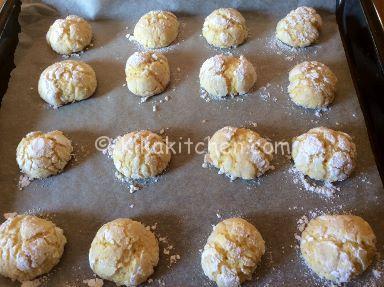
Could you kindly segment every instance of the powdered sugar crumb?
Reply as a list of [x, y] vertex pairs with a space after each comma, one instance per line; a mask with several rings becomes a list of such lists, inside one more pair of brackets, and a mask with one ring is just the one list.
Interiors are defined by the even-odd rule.
[[23, 174], [24, 175], [20, 175], [18, 185], [19, 190], [21, 190], [26, 187], [30, 185], [31, 181], [31, 179], [27, 176]]
[[104, 285], [104, 281], [103, 280], [98, 278], [93, 278], [95, 279], [89, 279], [83, 280], [83, 283], [88, 285], [88, 287], [102, 287]]
[[311, 192], [317, 193], [326, 197], [332, 197], [338, 191], [340, 191], [340, 188], [336, 187], [336, 186], [329, 182], [325, 182], [324, 185], [318, 185], [314, 182], [310, 182], [302, 172], [298, 171], [295, 167], [290, 167], [289, 172], [294, 176], [292, 181], [296, 184], [300, 183], [305, 190]]

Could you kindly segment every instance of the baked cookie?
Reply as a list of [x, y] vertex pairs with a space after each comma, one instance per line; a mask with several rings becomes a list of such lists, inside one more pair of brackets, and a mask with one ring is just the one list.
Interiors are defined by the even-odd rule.
[[308, 225], [302, 233], [300, 245], [301, 253], [306, 263], [316, 274], [325, 279], [330, 280], [338, 284], [349, 281], [353, 278], [364, 272], [373, 261], [376, 251], [375, 243], [376, 239], [375, 235], [369, 224], [360, 217], [352, 215], [324, 215], [311, 220]]
[[238, 177], [244, 179], [253, 179], [260, 176], [270, 169], [272, 168], [271, 161], [273, 158], [273, 148], [272, 144], [255, 132], [249, 129], [231, 127], [227, 126], [217, 131], [210, 139], [208, 143], [208, 153], [205, 158], [205, 162], [211, 164], [220, 170], [219, 173], [224, 173], [233, 179]]
[[319, 62], [313, 61], [305, 61], [295, 66], [289, 73], [289, 81], [288, 92], [293, 102], [298, 105], [303, 107], [315, 109], [319, 109], [328, 107], [334, 101], [337, 79], [333, 72], [325, 65]]
[[57, 62], [46, 68], [41, 74], [38, 85], [38, 91], [42, 99], [52, 106], [56, 108], [66, 104], [89, 98], [95, 92], [97, 85], [96, 75], [91, 66], [81, 61], [66, 60], [66, 61]]
[[16, 159], [20, 169], [24, 173], [31, 179], [38, 178], [43, 178], [60, 173], [64, 168], [66, 166], [72, 155], [73, 148], [70, 140], [60, 131], [56, 131], [45, 133], [38, 131], [28, 133], [21, 141], [18, 146], [16, 152]]
[[295, 166], [299, 171], [313, 179], [318, 180], [322, 180], [328, 182], [340, 181], [346, 179], [354, 169], [356, 160], [356, 148], [350, 136], [346, 133], [323, 127], [318, 127], [312, 129], [305, 133], [293, 139], [292, 148], [292, 156]]
[[114, 146], [112, 156], [114, 164], [117, 170], [127, 178], [136, 179], [140, 179], [153, 177], [161, 173], [167, 166], [171, 158], [171, 152], [161, 136], [149, 131], [143, 130], [144, 131], [132, 132], [124, 135], [118, 138]]
[[265, 243], [259, 231], [251, 224], [245, 220], [240, 218], [231, 218], [222, 221], [214, 227], [212, 232], [209, 237], [202, 253], [201, 262], [202, 267], [205, 274], [209, 279], [215, 281], [218, 287], [236, 287], [245, 281], [251, 279], [253, 273], [260, 262], [262, 257], [265, 252]]
[[46, 40], [53, 50], [59, 54], [67, 55], [73, 53], [79, 52], [83, 50], [91, 43], [92, 37], [92, 29], [90, 24], [82, 18], [78, 16], [73, 15], [69, 15], [64, 19], [57, 19], [50, 27], [48, 31], [46, 36]]
[[236, 10], [232, 8], [222, 8], [215, 10], [209, 15], [205, 19], [202, 31], [202, 34], [210, 45], [221, 48], [228, 48], [235, 47], [241, 44], [246, 40], [248, 33], [246, 22], [244, 18], [241, 13]]
[[308, 7], [303, 6], [291, 11], [287, 16], [278, 22], [276, 29], [276, 36], [279, 40], [288, 45], [294, 47], [305, 47], [310, 45], [318, 39], [319, 35], [319, 31], [322, 25], [322, 20], [320, 16], [315, 9]]
[[170, 71], [167, 58], [163, 54], [152, 52], [136, 52], [128, 58], [125, 70], [127, 86], [132, 93], [139, 96], [147, 97], [155, 95], [163, 92], [170, 81]]
[[175, 40], [178, 34], [179, 30], [179, 23], [177, 17], [173, 13], [166, 11], [150, 11], [141, 17], [135, 26], [134, 31], [134, 38], [142, 45], [148, 48], [160, 48], [168, 46]]
[[250, 91], [255, 83], [257, 77], [253, 65], [243, 56], [237, 57], [220, 54], [221, 55], [216, 55], [206, 60], [201, 67], [199, 76], [200, 80], [200, 86], [213, 97], [219, 98], [228, 95], [242, 95]]
[[101, 278], [115, 282], [118, 286], [122, 285], [129, 286], [136, 286], [146, 281], [150, 275], [154, 272], [154, 267], [158, 264], [159, 258], [159, 248], [157, 239], [151, 231], [146, 229], [141, 223], [127, 218], [120, 218], [104, 224], [98, 231], [92, 242], [89, 253], [89, 261], [91, 269]]
[[48, 272], [57, 264], [58, 264], [63, 253], [66, 240], [62, 229], [58, 228], [55, 224], [50, 221], [46, 220], [30, 215], [15, 215], [8, 218], [0, 227], [0, 275], [22, 282], [32, 280], [37, 277]]

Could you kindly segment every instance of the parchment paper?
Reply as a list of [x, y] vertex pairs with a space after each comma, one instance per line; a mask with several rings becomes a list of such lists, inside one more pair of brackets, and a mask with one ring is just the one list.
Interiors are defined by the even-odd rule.
[[[16, 65], [0, 110], [0, 213], [10, 212], [43, 214], [63, 228], [68, 241], [62, 260], [46, 279], [46, 286], [84, 286], [82, 280], [92, 278], [93, 274], [88, 266], [88, 249], [97, 229], [105, 222], [121, 217], [130, 217], [149, 225], [157, 223], [156, 234], [167, 238], [174, 247], [170, 255], [179, 254], [181, 259], [169, 268], [169, 256], [162, 253], [165, 244], [161, 243], [161, 259], [153, 277], [152, 286], [211, 286], [200, 266], [201, 251], [214, 224], [225, 218], [243, 216], [258, 228], [266, 242], [267, 251], [251, 282], [244, 286], [319, 286], [326, 285], [310, 272], [301, 259], [296, 247], [297, 220], [306, 214], [309, 218], [322, 213], [352, 213], [363, 216], [376, 232], [379, 252], [383, 252], [384, 228], [383, 190], [369, 143], [364, 121], [350, 75], [334, 14], [334, 1], [101, 1], [50, 1], [48, 6], [36, 1], [24, 3], [19, 20], [21, 25], [20, 42], [16, 52]], [[213, 169], [202, 169], [203, 155], [188, 154], [185, 145], [181, 153], [173, 156], [169, 169], [156, 183], [147, 184], [140, 190], [130, 195], [128, 187], [115, 179], [113, 161], [94, 147], [95, 140], [101, 136], [115, 137], [133, 130], [148, 129], [155, 131], [163, 129], [172, 141], [191, 139], [195, 144], [225, 125], [250, 127], [274, 141], [287, 140], [317, 126], [325, 126], [347, 132], [353, 136], [358, 152], [357, 167], [351, 178], [336, 185], [341, 188], [335, 197], [328, 199], [302, 189], [300, 184], [295, 184], [289, 171], [291, 161], [281, 154], [275, 155], [275, 169], [256, 181], [248, 182], [237, 180], [233, 182]], [[207, 102], [199, 96], [198, 71], [204, 60], [222, 51], [209, 46], [201, 35], [203, 20], [213, 9], [226, 6], [239, 7], [247, 21], [251, 35], [245, 44], [230, 51], [235, 55], [244, 54], [255, 66], [258, 78], [254, 91], [247, 96], [224, 100]], [[45, 40], [45, 34], [55, 19], [70, 13], [76, 13], [91, 19], [94, 32], [93, 47], [72, 59], [80, 59], [92, 65], [98, 77], [98, 87], [95, 95], [90, 99], [55, 110], [48, 107], [38, 96], [37, 84], [40, 73], [49, 65], [64, 59], [49, 48]], [[174, 45], [161, 51], [168, 57], [172, 73], [171, 85], [166, 92], [143, 103], [125, 88], [124, 68], [127, 57], [141, 48], [124, 36], [132, 32], [134, 25], [142, 14], [152, 9], [166, 9], [174, 11], [182, 23], [180, 35]], [[35, 181], [21, 191], [17, 186], [19, 172], [15, 159], [15, 150], [22, 137], [34, 130], [50, 131], [57, 129], [61, 130], [75, 143], [75, 157], [62, 174], [40, 181]], [[288, 72], [295, 64], [307, 59], [320, 61], [330, 66], [339, 79], [336, 99], [330, 110], [319, 117], [313, 112], [296, 107], [287, 96]], [[324, 24], [318, 45], [301, 50], [292, 50], [275, 42], [274, 31], [277, 21], [300, 4], [312, 5], [320, 10]], [[384, 286], [384, 277], [376, 278], [371, 270], [381, 268], [376, 265], [348, 286]], [[19, 286], [6, 279], [0, 277], [0, 286]], [[171, 99], [162, 103], [167, 95]], [[158, 110], [153, 112], [154, 104]]]

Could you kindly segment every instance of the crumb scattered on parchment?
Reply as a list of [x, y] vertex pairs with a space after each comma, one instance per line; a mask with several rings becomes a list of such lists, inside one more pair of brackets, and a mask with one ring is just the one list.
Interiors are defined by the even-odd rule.
[[82, 283], [87, 284], [88, 287], [102, 287], [104, 284], [103, 280], [98, 278], [94, 278], [92, 279], [87, 279], [82, 281], [84, 282]]
[[24, 175], [20, 175], [18, 185], [19, 190], [21, 190], [26, 187], [30, 185], [31, 181], [31, 180], [28, 176]]
[[170, 253], [174, 250], [174, 246], [173, 245], [169, 243], [169, 241], [167, 237], [163, 237], [158, 234], [157, 235], [158, 239], [163, 249], [163, 254], [169, 256], [168, 260], [169, 260], [168, 268], [170, 268], [172, 265], [177, 263], [177, 261], [181, 259], [181, 256], [178, 254], [172, 254]]
[[25, 281], [21, 283], [21, 287], [37, 287], [41, 286], [41, 284], [40, 279], [36, 279], [32, 281]]
[[297, 222], [297, 229], [300, 234], [294, 233], [295, 240], [296, 239], [299, 243], [301, 240], [301, 233], [303, 232], [309, 221], [308, 217], [305, 215], [304, 215], [298, 219]]
[[329, 198], [333, 196], [338, 191], [340, 191], [340, 188], [336, 186], [329, 182], [324, 182], [324, 185], [318, 185], [315, 183], [308, 180], [304, 174], [296, 169], [295, 167], [290, 167], [289, 171], [293, 176], [293, 182], [296, 184], [300, 183], [305, 190], [311, 192], [317, 193], [324, 196]]
[[131, 194], [139, 190], [140, 190], [141, 187], [137, 185], [133, 184], [130, 184], [129, 189], [129, 191]]
[[48, 276], [46, 275], [41, 277], [30, 281], [26, 281], [22, 282], [20, 287], [39, 287], [46, 283], [48, 279]]

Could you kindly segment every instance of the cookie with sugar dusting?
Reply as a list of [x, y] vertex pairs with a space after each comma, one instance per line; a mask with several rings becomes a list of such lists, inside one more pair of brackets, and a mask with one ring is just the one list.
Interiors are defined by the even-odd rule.
[[293, 102], [298, 105], [303, 107], [315, 109], [327, 108], [334, 100], [337, 81], [335, 74], [331, 71], [329, 67], [322, 63], [315, 61], [305, 61], [295, 66], [289, 73], [289, 80], [288, 93]]
[[37, 178], [45, 178], [60, 173], [71, 159], [73, 149], [71, 141], [60, 131], [55, 131], [45, 133], [38, 131], [28, 133], [21, 141], [18, 145], [16, 152], [16, 159], [20, 169], [24, 173], [30, 178], [34, 179]]
[[70, 15], [63, 19], [57, 19], [50, 27], [48, 31], [46, 36], [46, 40], [53, 50], [59, 54], [67, 55], [73, 53], [79, 52], [85, 49], [91, 42], [93, 33], [92, 32], [92, 27], [87, 21], [80, 17], [75, 15]]
[[154, 234], [139, 222], [126, 218], [120, 218], [105, 224], [98, 230], [89, 250], [89, 261], [91, 269], [101, 278], [115, 282], [119, 286], [136, 286], [146, 281], [150, 275], [154, 272], [154, 267], [158, 264], [159, 258], [159, 247], [158, 242]]
[[179, 28], [180, 24], [177, 18], [173, 13], [166, 11], [159, 11], [151, 11], [142, 16], [139, 20], [135, 26], [134, 31], [134, 38], [142, 45], [148, 48], [160, 48], [168, 46], [175, 40], [179, 32]]
[[202, 267], [205, 274], [209, 279], [215, 281], [218, 287], [237, 287], [246, 280], [250, 280], [261, 259], [265, 252], [265, 243], [259, 231], [252, 224], [241, 218], [231, 218], [222, 221], [215, 226], [209, 237], [202, 253], [201, 262]]
[[170, 70], [167, 58], [163, 54], [150, 51], [146, 52], [136, 52], [129, 57], [126, 63], [125, 71], [127, 86], [130, 91], [137, 96], [148, 97], [161, 93], [165, 90], [170, 81]]
[[142, 131], [132, 132], [117, 138], [113, 149], [112, 156], [114, 164], [117, 170], [126, 177], [132, 179], [141, 179], [153, 177], [161, 173], [168, 165], [171, 158], [171, 151], [166, 144], [161, 136], [155, 133], [145, 130]]
[[56, 108], [63, 105], [86, 99], [93, 95], [96, 89], [97, 85], [96, 75], [92, 67], [84, 62], [71, 60], [67, 60], [52, 64], [44, 70], [40, 76], [38, 84], [38, 91], [41, 98], [52, 106]]
[[376, 251], [376, 237], [371, 227], [365, 220], [358, 216], [350, 215], [323, 215], [311, 220], [301, 235], [300, 248], [302, 256], [307, 264], [315, 273], [321, 277], [334, 282], [337, 284], [348, 282], [365, 271], [370, 266], [374, 259]]
[[235, 47], [243, 43], [246, 39], [248, 34], [248, 30], [246, 25], [246, 21], [239, 11], [235, 9], [231, 8], [221, 8], [216, 10], [215, 10], [209, 15], [206, 18], [203, 25], [202, 34], [209, 44], [221, 48], [228, 48]]
[[273, 148], [272, 144], [255, 132], [249, 129], [231, 127], [227, 126], [217, 131], [210, 139], [208, 143], [208, 152], [205, 158], [205, 162], [214, 166], [220, 170], [219, 173], [224, 173], [233, 179], [238, 178], [247, 179], [253, 179], [260, 176], [273, 167], [271, 164], [273, 157]]
[[243, 95], [250, 91], [256, 81], [256, 72], [252, 64], [242, 55], [239, 57], [229, 56], [220, 54], [212, 57], [206, 60], [201, 67], [199, 75], [201, 87], [212, 96], [217, 98], [224, 97], [227, 95]]
[[279, 40], [288, 45], [294, 47], [305, 47], [310, 45], [315, 42], [318, 38], [320, 33], [320, 29], [322, 25], [322, 20], [320, 16], [315, 9], [308, 7], [303, 6], [291, 11], [287, 16], [278, 22], [276, 29], [276, 36]]
[[324, 127], [318, 127], [312, 129], [305, 133], [293, 139], [292, 148], [292, 156], [295, 166], [299, 171], [313, 179], [318, 180], [322, 180], [328, 182], [342, 181], [349, 177], [355, 167], [356, 161], [356, 147], [349, 135], [343, 132], [337, 131]]
[[22, 282], [32, 280], [41, 275], [47, 273], [57, 264], [58, 264], [63, 253], [66, 240], [62, 229], [58, 228], [55, 224], [50, 221], [31, 215], [15, 215], [8, 217], [6, 221], [0, 225], [0, 275]]

